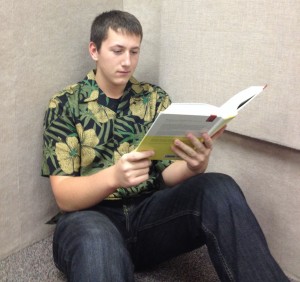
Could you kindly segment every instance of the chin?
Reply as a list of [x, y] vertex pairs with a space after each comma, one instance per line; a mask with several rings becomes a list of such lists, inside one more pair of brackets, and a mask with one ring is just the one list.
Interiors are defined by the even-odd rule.
[[122, 86], [127, 84], [130, 78], [131, 77], [125, 77], [127, 78], [122, 78], [114, 80], [114, 84], [118, 86]]

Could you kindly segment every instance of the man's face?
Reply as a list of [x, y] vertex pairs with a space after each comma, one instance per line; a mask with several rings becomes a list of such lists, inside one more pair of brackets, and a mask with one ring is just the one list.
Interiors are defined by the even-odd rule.
[[96, 63], [97, 70], [96, 79], [99, 84], [100, 88], [104, 86], [106, 87], [125, 86], [130, 78], [133, 74], [136, 68], [138, 61], [141, 41], [141, 37], [132, 34], [128, 34], [121, 31], [116, 32], [109, 28], [107, 39], [103, 41], [100, 48], [96, 53], [97, 58]]

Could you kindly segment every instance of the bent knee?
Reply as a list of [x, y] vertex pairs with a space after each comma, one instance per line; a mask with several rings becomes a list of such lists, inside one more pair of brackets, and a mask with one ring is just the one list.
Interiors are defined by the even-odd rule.
[[115, 225], [111, 221], [108, 217], [98, 212], [94, 211], [81, 211], [63, 215], [63, 216], [59, 221], [56, 228], [54, 239], [61, 242], [64, 242], [76, 245], [86, 244], [87, 245], [99, 244], [101, 240], [105, 241], [110, 240], [121, 241], [122, 237], [119, 231]]
[[244, 199], [244, 195], [241, 189], [234, 179], [230, 176], [226, 174], [220, 173], [206, 173], [202, 175], [205, 179], [206, 184], [205, 187], [205, 194], [212, 196], [215, 201], [219, 198], [236, 201], [235, 200], [241, 201], [239, 200]]
[[115, 225], [106, 216], [100, 215], [96, 213], [96, 214], [91, 213], [89, 217], [86, 222], [82, 222], [81, 223], [82, 219], [75, 215], [69, 223], [69, 235], [68, 241], [72, 250], [77, 252], [84, 256], [87, 255], [93, 257], [95, 257], [91, 254], [99, 255], [100, 254], [110, 255], [112, 249], [117, 248], [122, 248], [124, 245], [124, 240], [121, 234]]

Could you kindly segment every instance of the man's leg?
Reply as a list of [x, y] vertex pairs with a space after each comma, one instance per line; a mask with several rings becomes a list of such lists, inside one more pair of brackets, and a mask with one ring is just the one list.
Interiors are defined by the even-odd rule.
[[133, 218], [136, 223], [136, 246], [133, 250], [133, 256], [135, 264], [142, 267], [152, 263], [157, 263], [182, 252], [191, 250], [205, 241], [212, 261], [221, 281], [264, 282], [280, 282], [288, 280], [270, 253], [264, 236], [240, 189], [233, 179], [223, 174], [207, 173], [192, 178], [175, 187], [155, 193], [137, 208]]
[[78, 212], [64, 214], [59, 220], [54, 234], [53, 247], [54, 260], [57, 267], [67, 275], [69, 281], [90, 281], [94, 282], [99, 281], [134, 281], [133, 274], [133, 266], [123, 238], [118, 230], [108, 217], [96, 211], [80, 211]]

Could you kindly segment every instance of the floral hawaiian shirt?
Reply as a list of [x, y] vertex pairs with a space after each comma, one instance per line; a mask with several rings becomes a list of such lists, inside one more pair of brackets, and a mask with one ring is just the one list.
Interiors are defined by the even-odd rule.
[[[170, 98], [160, 87], [147, 83], [141, 83], [132, 77], [127, 84], [123, 96], [119, 99], [113, 99], [106, 96], [96, 83], [94, 71], [90, 71], [83, 81], [66, 88], [51, 98], [44, 120], [42, 176], [52, 175], [79, 176], [90, 175], [115, 164], [123, 154], [133, 151], [160, 112], [170, 105]], [[107, 199], [117, 199], [135, 196], [139, 194], [157, 189], [157, 181], [163, 169], [170, 165], [170, 161], [153, 161], [149, 174], [148, 180], [134, 187], [117, 189], [115, 193], [111, 194]]]

